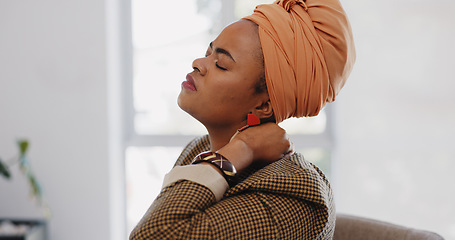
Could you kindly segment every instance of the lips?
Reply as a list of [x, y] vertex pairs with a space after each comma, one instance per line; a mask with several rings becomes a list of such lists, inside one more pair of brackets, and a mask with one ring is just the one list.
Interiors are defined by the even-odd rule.
[[197, 91], [195, 83], [193, 77], [189, 74], [187, 74], [186, 79], [186, 81], [182, 82], [182, 86], [186, 89], [190, 90], [191, 91]]

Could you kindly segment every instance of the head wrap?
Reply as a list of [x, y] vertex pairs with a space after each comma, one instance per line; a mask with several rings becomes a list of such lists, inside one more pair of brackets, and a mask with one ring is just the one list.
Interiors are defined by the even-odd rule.
[[345, 12], [338, 0], [279, 0], [271, 4], [258, 5], [253, 14], [243, 18], [255, 22], [259, 27], [259, 36], [264, 57], [265, 73], [268, 92], [277, 123], [291, 117], [316, 116], [326, 103], [334, 101], [336, 96], [343, 86], [353, 66], [355, 59], [355, 52], [351, 28]]

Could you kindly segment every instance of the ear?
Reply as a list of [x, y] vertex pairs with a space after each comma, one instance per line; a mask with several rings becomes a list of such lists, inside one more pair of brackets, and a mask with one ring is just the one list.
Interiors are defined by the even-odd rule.
[[270, 119], [273, 115], [273, 110], [271, 104], [270, 99], [267, 99], [258, 104], [255, 109], [253, 109], [252, 113], [259, 117], [261, 119], [261, 123], [263, 119]]

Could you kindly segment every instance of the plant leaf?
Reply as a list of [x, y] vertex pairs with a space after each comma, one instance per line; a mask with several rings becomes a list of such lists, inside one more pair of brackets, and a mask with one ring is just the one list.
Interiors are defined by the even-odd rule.
[[27, 151], [29, 144], [28, 140], [22, 139], [23, 140], [18, 140], [18, 142], [17, 142], [19, 147], [20, 153], [21, 156], [25, 155]]
[[29, 184], [31, 189], [32, 195], [36, 197], [40, 202], [41, 199], [41, 189], [38, 183], [35, 178], [32, 174], [28, 174], [28, 176]]
[[10, 171], [9, 170], [6, 164], [5, 165], [1, 159], [0, 160], [0, 175], [3, 175], [6, 179], [10, 179], [11, 177]]

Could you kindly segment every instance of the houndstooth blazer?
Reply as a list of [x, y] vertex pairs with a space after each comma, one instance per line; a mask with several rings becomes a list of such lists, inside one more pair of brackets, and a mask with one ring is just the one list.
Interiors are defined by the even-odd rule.
[[[164, 188], [142, 219], [130, 235], [130, 240], [149, 239], [298, 239], [332, 239], [335, 223], [335, 212], [332, 192], [329, 182], [321, 171], [314, 165], [304, 160], [301, 154], [297, 153], [288, 158], [281, 159], [262, 168], [252, 166], [241, 174], [238, 178], [238, 184], [226, 191], [223, 198], [219, 202], [215, 201], [214, 194], [207, 188], [199, 184], [186, 180], [178, 181]], [[190, 142], [177, 160], [176, 165], [188, 165], [198, 153], [209, 150], [210, 144], [208, 136], [204, 136]]]

